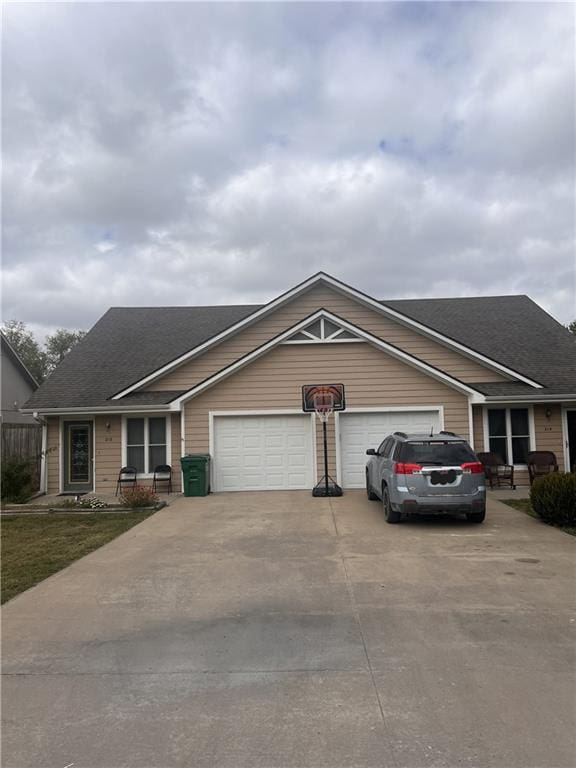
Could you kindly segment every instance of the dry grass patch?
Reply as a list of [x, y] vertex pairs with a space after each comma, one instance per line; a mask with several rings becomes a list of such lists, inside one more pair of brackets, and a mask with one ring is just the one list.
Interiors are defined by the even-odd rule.
[[123, 533], [153, 514], [153, 509], [116, 514], [108, 513], [52, 515], [25, 515], [2, 518], [1, 557], [1, 603], [7, 601]]

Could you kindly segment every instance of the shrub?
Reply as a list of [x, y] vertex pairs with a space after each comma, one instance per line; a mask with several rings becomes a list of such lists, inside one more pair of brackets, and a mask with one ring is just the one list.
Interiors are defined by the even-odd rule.
[[123, 505], [129, 508], [136, 509], [136, 508], [153, 506], [159, 502], [159, 498], [150, 487], [140, 486], [136, 486], [135, 488], [125, 490], [120, 497], [120, 499]]
[[564, 526], [576, 526], [576, 473], [552, 473], [534, 481], [530, 494], [531, 506], [541, 519], [550, 524]]
[[99, 509], [103, 509], [109, 506], [106, 502], [96, 497], [85, 497], [80, 499], [78, 505], [82, 508]]
[[13, 458], [2, 462], [1, 481], [1, 495], [4, 500], [15, 503], [24, 503], [29, 499], [33, 492], [33, 462], [28, 459], [19, 459]]

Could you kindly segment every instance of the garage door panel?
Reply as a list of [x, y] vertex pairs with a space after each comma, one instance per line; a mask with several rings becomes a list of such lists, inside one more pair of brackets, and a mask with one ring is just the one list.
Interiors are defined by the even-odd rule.
[[310, 417], [301, 415], [285, 416], [276, 415], [263, 417], [222, 416], [214, 417], [214, 460], [213, 475], [214, 491], [281, 489], [303, 489], [313, 487], [313, 440]]
[[428, 411], [377, 412], [357, 413], [342, 413], [339, 418], [340, 428], [340, 448], [343, 488], [363, 488], [365, 483], [366, 449], [377, 448], [385, 437], [395, 431], [418, 432], [428, 432], [432, 427], [436, 432], [441, 428], [439, 412], [435, 410]]

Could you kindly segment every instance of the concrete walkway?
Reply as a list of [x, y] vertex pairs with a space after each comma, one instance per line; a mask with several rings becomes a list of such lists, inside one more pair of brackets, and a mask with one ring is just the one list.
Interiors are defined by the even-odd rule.
[[342, 499], [313, 499], [307, 492], [217, 494], [204, 499], [181, 499], [102, 548], [5, 605], [3, 619], [3, 768], [197, 768], [427, 768], [473, 766], [477, 768], [571, 768], [576, 764], [574, 656], [574, 589], [576, 540], [492, 499], [486, 524], [477, 527], [460, 520], [409, 521], [393, 527], [384, 523], [379, 503], [368, 502], [362, 492], [348, 492]]

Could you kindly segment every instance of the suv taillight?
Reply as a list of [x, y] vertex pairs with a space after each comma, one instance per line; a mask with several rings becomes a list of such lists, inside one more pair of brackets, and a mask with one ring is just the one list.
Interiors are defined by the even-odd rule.
[[461, 465], [464, 474], [480, 474], [484, 473], [484, 465], [480, 462], [468, 462]]
[[395, 474], [399, 474], [408, 475], [416, 473], [422, 471], [422, 465], [414, 463], [395, 462], [394, 469]]

